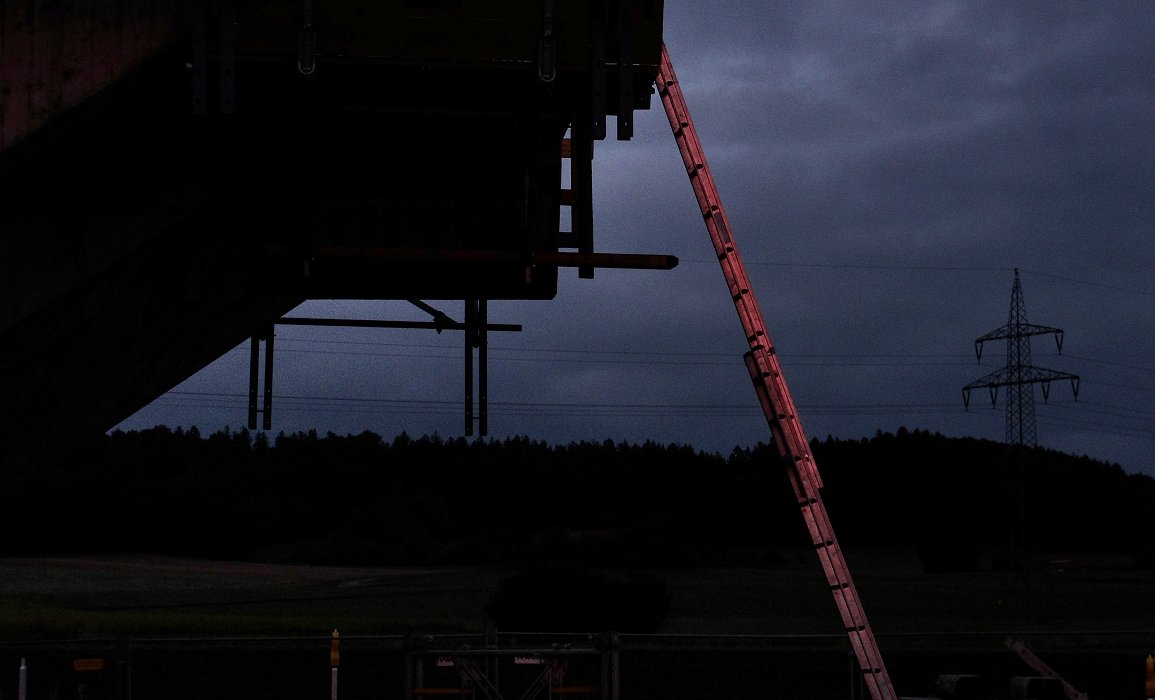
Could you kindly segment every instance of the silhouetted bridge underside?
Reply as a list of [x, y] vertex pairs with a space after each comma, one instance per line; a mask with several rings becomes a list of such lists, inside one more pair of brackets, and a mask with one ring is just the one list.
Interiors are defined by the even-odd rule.
[[[591, 203], [593, 142], [605, 138], [610, 115], [620, 140], [631, 137], [633, 110], [648, 108], [661, 51], [662, 4], [657, 0], [469, 2], [465, 0], [345, 1], [18, 0], [0, 5], [0, 402], [0, 443], [18, 458], [66, 441], [70, 435], [105, 431], [307, 299], [553, 299], [560, 266], [575, 266], [587, 278], [596, 266], [669, 267], [674, 261], [662, 256], [614, 256], [594, 253]], [[572, 230], [560, 232], [562, 206], [571, 208]]]

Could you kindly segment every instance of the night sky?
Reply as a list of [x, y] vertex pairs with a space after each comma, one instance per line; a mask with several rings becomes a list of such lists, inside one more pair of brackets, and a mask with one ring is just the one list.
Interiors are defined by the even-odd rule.
[[[1029, 322], [1065, 330], [1062, 355], [1049, 335], [1034, 339], [1034, 365], [1081, 376], [1078, 401], [1067, 383], [1054, 384], [1047, 404], [1035, 390], [1038, 444], [1155, 475], [1155, 283], [1155, 9], [1149, 1], [1120, 2], [699, 2], [666, 1], [665, 40], [808, 436], [856, 439], [904, 427], [1002, 441], [1005, 410], [979, 391], [964, 411], [961, 388], [1007, 363], [1005, 343], [988, 344], [977, 364], [973, 340], [1007, 323], [1015, 268], [1019, 269]], [[723, 454], [770, 439], [742, 360], [745, 341], [658, 97], [648, 111], [637, 113], [634, 140], [598, 142], [595, 157], [595, 247], [602, 252], [674, 254], [682, 261], [674, 271], [600, 271], [589, 281], [566, 269], [553, 301], [489, 303], [490, 322], [523, 324], [523, 333], [491, 333], [489, 438], [523, 435], [553, 443], [590, 440], [673, 442]], [[294, 431], [463, 436], [463, 338], [456, 332], [278, 328], [273, 432]], [[132, 430], [164, 424], [209, 432], [246, 423], [247, 342], [118, 427]], [[293, 315], [426, 320], [425, 313], [403, 302], [310, 302]], [[434, 305], [460, 319], [460, 301]]]

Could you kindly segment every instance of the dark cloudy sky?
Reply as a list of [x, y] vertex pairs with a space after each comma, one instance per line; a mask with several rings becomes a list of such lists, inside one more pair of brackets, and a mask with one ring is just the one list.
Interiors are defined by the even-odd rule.
[[[1082, 376], [1078, 402], [1066, 384], [1054, 385], [1049, 404], [1037, 401], [1038, 441], [1043, 446], [1115, 462], [1155, 476], [1155, 197], [1155, 8], [1149, 0], [1098, 2], [745, 2], [666, 2], [666, 42], [808, 435], [858, 438], [903, 427], [1003, 440], [1005, 411], [980, 392], [964, 412], [960, 388], [1005, 364], [1005, 344], [990, 344], [976, 364], [973, 340], [1007, 322], [1014, 268], [1020, 268], [1028, 321], [1066, 331], [1062, 356], [1049, 336], [1034, 340], [1034, 365]], [[670, 253], [682, 259], [679, 268], [665, 272], [600, 270], [592, 281], [567, 270], [553, 302], [491, 302], [490, 322], [524, 324], [524, 332], [491, 335], [490, 436], [524, 435], [553, 442], [602, 439], [674, 442], [723, 453], [769, 439], [741, 359], [744, 340], [659, 100], [637, 117], [635, 140], [599, 142], [595, 159], [596, 248], [604, 252]], [[461, 334], [279, 327], [273, 430], [459, 435], [463, 434]], [[163, 423], [210, 430], [244, 425], [248, 351], [244, 345], [120, 426], [129, 430]], [[423, 313], [400, 302], [312, 302], [295, 315], [424, 320]], [[460, 318], [460, 303], [438, 305]]]

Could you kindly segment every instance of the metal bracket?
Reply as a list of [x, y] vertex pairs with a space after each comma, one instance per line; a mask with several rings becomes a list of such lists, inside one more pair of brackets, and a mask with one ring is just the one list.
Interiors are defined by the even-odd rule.
[[410, 299], [408, 302], [429, 314], [433, 317], [434, 328], [439, 335], [445, 328], [453, 326], [455, 322], [447, 315], [443, 312], [422, 301]]
[[[250, 430], [256, 430], [258, 413], [263, 416], [262, 430], [272, 430], [272, 399], [274, 342], [274, 325], [375, 328], [431, 329], [439, 333], [446, 329], [464, 331], [465, 369], [465, 435], [473, 436], [475, 420], [481, 437], [488, 434], [488, 331], [521, 332], [521, 324], [492, 324], [488, 323], [487, 300], [465, 300], [465, 313], [462, 321], [458, 322], [434, 307], [419, 300], [407, 300], [433, 317], [430, 322], [294, 317], [284, 317], [251, 338], [250, 373], [248, 404], [248, 426]], [[263, 404], [259, 399], [261, 384], [260, 342], [265, 342], [265, 357], [263, 381]], [[475, 374], [476, 378], [476, 412], [474, 397]], [[475, 362], [474, 348], [477, 352]]]

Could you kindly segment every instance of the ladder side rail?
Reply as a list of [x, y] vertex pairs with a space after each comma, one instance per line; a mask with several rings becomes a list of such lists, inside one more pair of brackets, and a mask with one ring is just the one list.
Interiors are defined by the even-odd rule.
[[[758, 353], [750, 353], [747, 361], [751, 376], [776, 440], [781, 440], [779, 450], [791, 466], [790, 472], [798, 476], [792, 482], [798, 502], [813, 538], [817, 552], [849, 631], [860, 631], [868, 626], [865, 615], [857, 598], [851, 575], [839, 548], [833, 528], [821, 499], [821, 478], [798, 419], [792, 410], [786, 414], [774, 411], [776, 396], [789, 400], [789, 393], [778, 367], [771, 359], [772, 366], [766, 370], [758, 366]], [[774, 375], [775, 381], [769, 384], [767, 375]]]
[[[766, 334], [766, 326], [733, 238], [704, 153], [664, 47], [663, 62], [659, 72], [659, 91], [663, 96], [663, 102], [703, 216], [752, 352], [758, 354], [761, 349], [772, 355], [774, 351]], [[770, 357], [760, 363], [776, 381], [771, 385], [773, 407], [767, 411], [767, 416], [795, 416], [796, 412], [789, 393], [780, 381], [781, 373], [772, 366], [777, 363]], [[805, 447], [799, 454], [816, 488], [822, 488], [821, 480], [810, 466], [813, 460], [806, 459], [809, 449], [804, 436], [793, 435], [787, 442], [792, 445], [800, 443]], [[792, 432], [791, 426], [785, 426], [785, 430]]]
[[[799, 498], [811, 501], [818, 497], [822, 483], [814, 468], [807, 441], [796, 419], [796, 412], [766, 336], [765, 325], [732, 237], [701, 146], [667, 56], [659, 73], [664, 102], [696, 194], [721, 263], [748, 340], [752, 347], [746, 358], [753, 358], [754, 364], [750, 370], [778, 448], [805, 476]], [[815, 540], [816, 544], [830, 540], [829, 533], [823, 530]], [[816, 521], [816, 527], [822, 527], [822, 521]]]
[[888, 700], [896, 697], [821, 498], [822, 482], [784, 379], [733, 237], [710, 171], [664, 45], [658, 76], [658, 89], [694, 191], [751, 350], [746, 355], [747, 366], [779, 452], [789, 466], [789, 477], [856, 657], [872, 696], [876, 700]]

